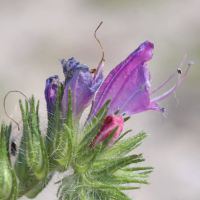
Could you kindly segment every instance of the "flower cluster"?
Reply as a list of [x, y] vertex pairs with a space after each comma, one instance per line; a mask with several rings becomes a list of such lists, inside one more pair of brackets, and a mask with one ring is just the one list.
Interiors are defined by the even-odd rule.
[[[104, 60], [101, 61], [96, 72], [95, 73], [93, 78], [90, 73], [89, 68], [85, 65], [81, 64], [72, 58], [67, 61], [63, 59], [61, 63], [63, 67], [63, 71], [65, 76], [65, 81], [61, 82], [58, 76], [50, 77], [46, 82], [45, 96], [47, 104], [48, 112], [51, 113], [55, 100], [57, 92], [58, 84], [61, 83], [64, 85], [64, 94], [62, 98], [62, 114], [63, 118], [66, 118], [68, 98], [68, 89], [71, 88], [72, 94], [72, 109], [74, 122], [76, 122], [83, 111], [92, 101], [94, 99], [90, 115], [88, 121], [89, 122], [91, 121], [103, 105], [111, 98], [107, 115], [110, 117], [105, 119], [105, 123], [108, 123], [108, 119], [112, 119], [109, 123], [113, 130], [113, 120], [117, 121], [122, 116], [128, 116], [149, 110], [153, 110], [164, 113], [164, 108], [161, 108], [156, 104], [171, 94], [184, 79], [190, 67], [193, 63], [192, 62], [188, 63], [188, 68], [182, 78], [181, 77], [180, 69], [185, 59], [183, 61], [172, 76], [160, 86], [150, 93], [150, 74], [146, 62], [152, 59], [154, 47], [154, 44], [148, 41], [145, 41], [123, 61], [113, 69], [103, 81], [103, 73]], [[155, 98], [151, 99], [150, 96], [156, 92], [172, 79], [178, 72], [179, 78], [177, 84], [163, 94]], [[102, 129], [95, 139], [95, 143], [104, 141], [100, 138], [106, 138], [109, 134], [103, 130], [103, 126]], [[123, 123], [119, 120], [118, 124], [120, 127], [121, 132], [123, 128]], [[120, 134], [119, 131], [115, 134], [119, 137]], [[106, 129], [109, 130], [108, 124]], [[97, 91], [95, 98], [94, 96], [96, 91]], [[117, 116], [113, 114], [117, 112]], [[114, 139], [118, 139], [115, 135]]]
[[[154, 46], [151, 42], [145, 41], [132, 53], [109, 73], [107, 77], [103, 81], [103, 73], [104, 61], [103, 57], [96, 70], [91, 70], [85, 65], [81, 64], [72, 58], [67, 61], [63, 59], [61, 61], [65, 78], [63, 81], [56, 75], [46, 79], [45, 97], [47, 105], [48, 121], [47, 133], [42, 135], [40, 126], [39, 105], [39, 100], [36, 105], [34, 96], [25, 101], [25, 106], [19, 101], [22, 116], [23, 126], [22, 136], [19, 147], [13, 142], [9, 144], [12, 127], [12, 123], [7, 127], [3, 121], [0, 134], [0, 199], [11, 200], [15, 200], [24, 196], [28, 198], [33, 199], [43, 190], [52, 178], [55, 172], [64, 173], [70, 168], [72, 173], [64, 174], [62, 179], [58, 181], [59, 187], [57, 194], [60, 200], [75, 199], [79, 200], [90, 199], [108, 199], [131, 200], [128, 196], [121, 191], [141, 188], [129, 184], [149, 184], [145, 179], [152, 170], [152, 167], [135, 167], [134, 164], [144, 161], [142, 154], [133, 154], [132, 151], [140, 145], [147, 134], [143, 131], [138, 134], [127, 139], [122, 138], [131, 130], [123, 132], [124, 123], [129, 119], [131, 115], [148, 110], [154, 110], [163, 113], [164, 109], [159, 107], [157, 103], [171, 94], [180, 84], [187, 74], [190, 67], [193, 63], [189, 61], [188, 68], [181, 79], [181, 69], [184, 59], [179, 68], [160, 86], [150, 93], [150, 74], [146, 62], [152, 59]], [[163, 94], [152, 99], [150, 97], [172, 79], [178, 73], [179, 77], [177, 83], [169, 90]], [[81, 115], [81, 113], [91, 104], [91, 110], [83, 128], [79, 123]], [[12, 168], [11, 161], [11, 156], [16, 156], [14, 168]]]

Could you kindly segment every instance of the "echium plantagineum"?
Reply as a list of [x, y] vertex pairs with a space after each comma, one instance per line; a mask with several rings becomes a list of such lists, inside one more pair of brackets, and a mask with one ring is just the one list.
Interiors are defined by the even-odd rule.
[[[90, 122], [100, 109], [104, 105], [108, 99], [111, 99], [107, 116], [112, 115], [118, 110], [118, 115], [124, 115], [128, 116], [148, 110], [153, 110], [164, 113], [164, 108], [159, 108], [157, 104], [159, 102], [171, 94], [178, 87], [185, 77], [189, 69], [193, 62], [188, 62], [188, 68], [181, 79], [181, 66], [182, 66], [187, 54], [186, 54], [182, 63], [170, 77], [160, 86], [150, 93], [150, 74], [146, 62], [152, 59], [154, 47], [154, 44], [148, 41], [145, 41], [131, 54], [111, 71], [102, 83], [103, 77], [102, 73], [104, 61], [103, 59], [94, 75], [94, 77], [90, 74], [89, 69], [86, 65], [82, 65], [73, 58], [69, 59], [68, 61], [62, 60], [61, 61], [66, 79], [63, 83], [65, 88], [62, 100], [62, 113], [64, 118], [66, 118], [68, 97], [68, 88], [70, 87], [72, 91], [73, 114], [75, 122], [76, 121], [85, 108], [89, 105], [94, 97], [93, 103], [88, 122]], [[150, 96], [156, 92], [172, 79], [178, 72], [179, 78], [177, 82], [170, 90], [155, 98], [150, 99]], [[55, 76], [54, 81], [48, 81], [53, 78], [51, 77], [47, 79], [47, 83], [45, 93], [48, 109], [50, 103], [49, 99], [53, 97], [46, 95], [49, 91], [47, 88], [53, 88], [55, 81], [57, 84], [62, 81], [57, 81], [57, 76]], [[95, 98], [94, 96], [96, 91], [97, 91]], [[54, 92], [55, 96], [56, 96], [55, 90]], [[55, 102], [53, 100], [51, 104]]]
[[[115, 199], [131, 199], [120, 190], [138, 189], [138, 187], [123, 186], [120, 184], [135, 183], [142, 183], [147, 184], [148, 182], [134, 178], [136, 177], [143, 178], [151, 171], [137, 173], [134, 171], [153, 169], [150, 167], [131, 167], [128, 165], [143, 161], [141, 154], [127, 156], [131, 151], [141, 144], [141, 140], [147, 136], [142, 132], [125, 140], [121, 140], [129, 131], [124, 132], [121, 136], [123, 130], [124, 122], [128, 120], [130, 115], [136, 114], [148, 110], [154, 110], [164, 114], [164, 108], [159, 108], [157, 103], [171, 94], [180, 84], [187, 74], [189, 69], [193, 62], [188, 62], [188, 68], [181, 79], [181, 68], [186, 57], [187, 52], [181, 64], [176, 70], [164, 83], [150, 93], [150, 74], [146, 62], [152, 59], [154, 46], [151, 42], [145, 41], [132, 53], [123, 61], [113, 69], [103, 81], [103, 71], [104, 61], [103, 57], [93, 76], [86, 65], [81, 64], [72, 58], [67, 61], [63, 59], [61, 61], [65, 77], [65, 81], [61, 81], [58, 76], [50, 77], [46, 82], [45, 96], [47, 101], [47, 106], [52, 129], [49, 129], [48, 138], [54, 138], [47, 143], [47, 152], [50, 158], [50, 170], [52, 163], [55, 167], [58, 163], [61, 168], [56, 168], [57, 171], [61, 172], [71, 166], [75, 172], [59, 181], [60, 185], [58, 194], [61, 199], [109, 199], [112, 197]], [[177, 82], [171, 89], [155, 98], [151, 99], [150, 97], [172, 79], [178, 73], [179, 78]], [[77, 124], [84, 109], [89, 106], [93, 99], [90, 113], [85, 123], [85, 127], [77, 128]], [[61, 119], [57, 120], [60, 115]], [[62, 135], [67, 133], [67, 136]]]
[[[40, 126], [39, 101], [36, 103], [33, 95], [30, 99], [26, 98], [25, 107], [20, 99], [19, 102], [23, 126], [20, 147], [16, 142], [13, 150], [9, 143], [12, 130], [12, 123], [8, 127], [3, 120], [0, 131], [0, 199], [11, 200], [15, 200], [25, 196], [28, 198], [33, 199], [44, 189], [53, 176], [55, 172], [64, 173], [58, 182], [59, 186], [57, 194], [59, 200], [111, 199], [124, 200], [130, 200], [130, 197], [121, 191], [127, 190], [140, 189], [136, 184], [149, 184], [144, 178], [148, 177], [153, 168], [149, 167], [134, 166], [145, 160], [141, 154], [134, 154], [133, 150], [139, 146], [147, 135], [145, 131], [139, 133], [126, 139], [124, 137], [130, 130], [123, 132], [124, 123], [134, 114], [149, 110], [153, 110], [163, 113], [165, 110], [158, 107], [157, 103], [171, 94], [180, 84], [187, 74], [189, 69], [193, 62], [189, 62], [187, 70], [181, 78], [181, 68], [187, 54], [178, 68], [164, 83], [150, 93], [150, 73], [146, 63], [152, 59], [154, 46], [151, 42], [145, 41], [132, 53], [123, 61], [113, 69], [103, 81], [104, 54], [97, 68], [90, 70], [87, 66], [76, 61], [73, 57], [68, 60], [62, 59], [61, 62], [65, 78], [63, 81], [56, 75], [46, 79], [45, 97], [47, 105], [48, 121], [48, 126], [45, 134]], [[151, 100], [150, 96], [154, 94], [174, 77], [178, 73], [178, 82], [169, 90], [163, 94]], [[82, 113], [92, 102], [91, 111], [83, 126], [80, 122]], [[11, 165], [11, 156], [16, 156], [14, 165]], [[65, 173], [69, 168], [72, 169]]]

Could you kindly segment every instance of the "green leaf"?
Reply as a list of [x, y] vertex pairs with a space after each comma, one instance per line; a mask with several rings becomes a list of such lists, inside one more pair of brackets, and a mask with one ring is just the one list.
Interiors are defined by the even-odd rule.
[[10, 143], [10, 137], [12, 129], [12, 123], [11, 121], [9, 126], [6, 126], [6, 146], [7, 156], [10, 162], [11, 165], [10, 155], [10, 151], [9, 149]]
[[57, 92], [56, 99], [52, 113], [48, 113], [48, 126], [47, 131], [45, 144], [50, 161], [49, 160], [50, 165], [50, 169], [54, 170], [56, 167], [57, 163], [56, 159], [59, 159], [62, 154], [62, 148], [61, 143], [63, 135], [63, 126], [62, 128], [63, 121], [61, 113], [61, 102], [63, 94], [63, 88], [62, 84], [59, 84], [58, 87]]
[[120, 109], [119, 109], [113, 114], [116, 115], [120, 112]]
[[74, 133], [73, 119], [72, 106], [72, 93], [70, 88], [68, 88], [68, 103], [67, 114], [65, 124], [63, 124], [64, 128], [62, 135], [60, 138], [60, 143], [59, 147], [61, 151], [60, 152], [57, 157], [59, 158], [57, 159], [56, 159], [61, 167], [57, 168], [59, 171], [60, 172], [67, 169], [68, 168], [71, 161], [73, 148], [73, 136], [75, 141], [76, 139], [76, 134], [72, 134]]
[[[30, 160], [29, 163], [30, 166], [34, 171], [40, 169], [42, 165], [42, 158], [43, 160], [41, 145], [41, 141], [38, 125], [38, 123], [35, 110], [35, 100], [34, 96], [32, 96], [29, 102], [30, 102], [30, 124], [32, 136], [32, 143], [33, 151], [32, 149], [33, 155], [33, 159]], [[36, 173], [37, 175], [37, 172]]]
[[10, 195], [8, 199], [9, 200], [17, 200], [18, 194], [18, 186], [17, 177], [14, 170], [11, 168], [12, 176], [12, 190]]
[[[88, 181], [84, 183], [86, 184], [82, 186], [85, 188], [97, 189], [104, 189], [119, 190], [125, 190], [136, 189], [140, 189], [140, 187], [136, 187], [122, 186], [117, 186], [113, 184], [108, 184], [98, 181], [94, 181], [90, 182]], [[84, 179], [85, 181], [87, 180], [85, 179]]]
[[149, 184], [146, 180], [134, 179], [136, 178], [125, 176], [105, 176], [101, 178], [101, 181], [106, 183], [109, 184], [115, 184], [119, 185], [121, 184], [136, 183], [145, 184]]
[[66, 168], [64, 169], [67, 170], [67, 168], [68, 168], [72, 158], [73, 148], [73, 140], [71, 135], [71, 131], [70, 130], [66, 124], [64, 124], [64, 133], [66, 133], [68, 137], [67, 139], [68, 141], [68, 147], [66, 155], [63, 155], [65, 156], [59, 159], [57, 159], [57, 161], [61, 166], [62, 167]]
[[86, 125], [91, 114], [93, 108], [94, 100], [92, 100], [90, 111], [86, 120], [84, 124], [84, 127]]
[[103, 190], [94, 190], [94, 194], [95, 192], [97, 197], [102, 197], [99, 199], [105, 199], [105, 200], [109, 199], [110, 200], [110, 199], [125, 200], [132, 200], [132, 198], [130, 198], [119, 190], [110, 190], [107, 189]]
[[102, 143], [103, 144], [102, 147], [101, 151], [103, 151], [109, 144], [109, 143], [112, 139], [114, 135], [119, 127], [120, 126], [116, 126], [109, 135]]
[[[127, 158], [129, 157], [114, 157], [112, 158], [107, 158], [99, 160], [96, 160], [96, 161], [93, 166], [93, 170], [105, 169], [110, 165], [115, 165], [116, 163], [121, 161], [122, 159]], [[138, 159], [141, 159], [141, 154], [139, 155], [134, 155], [133, 153], [132, 157], [133, 155], [133, 159], [132, 161], [133, 163], [138, 161]]]
[[72, 131], [73, 129], [73, 121], [72, 106], [72, 94], [70, 86], [68, 89], [68, 106], [67, 111], [66, 122], [65, 122], [68, 128], [68, 129]]
[[120, 136], [115, 142], [114, 144], [115, 144], [119, 141], [128, 133], [132, 131], [133, 130], [129, 130], [127, 131]]
[[45, 183], [41, 182], [40, 182], [34, 187], [33, 188], [33, 189], [26, 193], [26, 197], [30, 198], [28, 199], [34, 199], [41, 191], [42, 193], [42, 191], [48, 184], [51, 180], [55, 172], [56, 171], [53, 171], [49, 173], [47, 179], [46, 177], [46, 181]]
[[38, 114], [39, 106], [39, 101], [35, 112], [35, 99], [33, 95], [29, 101], [30, 107], [30, 112], [29, 109], [28, 103], [29, 102], [25, 101], [25, 110], [24, 110], [21, 99], [19, 102], [22, 115], [23, 123], [23, 133], [20, 145], [19, 151], [18, 158], [15, 163], [15, 170], [17, 175], [19, 179], [19, 197], [25, 195], [31, 191], [34, 187], [38, 185], [40, 181], [45, 182], [49, 171], [49, 162], [46, 150], [43, 139], [40, 133], [39, 126], [39, 118]]
[[152, 167], [134, 167], [130, 168], [124, 168], [121, 170], [130, 171], [139, 171], [144, 170], [155, 169]]
[[34, 174], [36, 177], [44, 183], [46, 182], [46, 179], [48, 175], [49, 171], [49, 162], [46, 149], [44, 143], [42, 136], [40, 134], [40, 145], [42, 156], [41, 162], [42, 161], [40, 168], [35, 171]]
[[19, 99], [19, 103], [21, 111], [22, 117], [23, 127], [23, 131], [21, 140], [19, 150], [18, 156], [16, 160], [14, 169], [19, 180], [19, 181], [23, 181], [29, 179], [30, 177], [31, 170], [29, 165], [28, 164], [28, 160], [31, 156], [31, 159], [33, 159], [32, 145], [31, 138], [31, 133], [28, 121], [28, 118], [24, 110], [21, 99], [20, 101]]
[[115, 156], [119, 156], [121, 157], [128, 153], [134, 149], [141, 144], [141, 141], [148, 135], [144, 132], [142, 132], [138, 134], [137, 135], [125, 140], [120, 141], [111, 148], [107, 149], [103, 152], [102, 151], [101, 157], [104, 158], [109, 158]]
[[94, 117], [87, 127], [84, 132], [84, 136], [94, 128], [97, 124], [103, 115], [106, 110], [106, 109], [111, 101], [111, 99], [108, 99], [107, 101], [98, 112]]
[[38, 131], [41, 136], [40, 126], [40, 122], [39, 113], [39, 103], [40, 103], [38, 99], [36, 109], [36, 115], [37, 121]]
[[123, 170], [119, 170], [114, 173], [114, 175], [127, 177], [131, 177], [146, 178], [150, 176], [146, 174], [141, 173], [143, 174], [139, 173], [135, 173], [127, 171], [125, 171], [122, 169]]
[[129, 116], [125, 118], [124, 117], [124, 122], [128, 121], [131, 117]]
[[7, 156], [6, 138], [6, 132], [7, 134], [6, 127], [4, 121], [3, 121], [1, 126], [0, 139], [0, 199], [7, 199], [11, 193], [12, 189], [12, 174], [10, 165], [10, 161], [8, 157]]
[[93, 156], [92, 157], [88, 163], [83, 166], [79, 166], [75, 164], [74, 163], [73, 167], [77, 174], [78, 173], [82, 173], [88, 171], [92, 166], [96, 159], [102, 148], [102, 143], [99, 144], [99, 145], [95, 147]]
[[123, 157], [118, 159], [112, 160], [110, 163], [108, 160], [107, 164], [104, 165], [106, 166], [102, 166], [102, 168], [98, 170], [93, 171], [91, 174], [91, 175], [95, 175], [97, 177], [102, 177], [107, 174], [111, 174], [118, 170], [135, 162], [139, 162], [144, 160], [137, 157], [139, 156], [133, 155], [125, 157]]
[[87, 194], [87, 192], [85, 195], [83, 188], [80, 193], [80, 197], [79, 195], [80, 199], [81, 200], [88, 200], [89, 198]]
[[32, 174], [28, 174], [26, 174], [27, 178], [26, 179], [19, 182], [18, 187], [18, 198], [23, 196], [25, 195], [37, 186], [40, 181], [37, 177], [33, 175], [32, 172], [33, 171], [30, 171], [28, 172]]

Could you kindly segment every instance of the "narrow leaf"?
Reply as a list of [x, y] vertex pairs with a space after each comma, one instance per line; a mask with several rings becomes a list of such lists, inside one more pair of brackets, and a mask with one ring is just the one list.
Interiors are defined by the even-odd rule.
[[12, 176], [12, 191], [8, 199], [9, 200], [17, 200], [18, 194], [18, 186], [17, 177], [14, 170], [11, 168]]
[[114, 128], [107, 138], [103, 141], [102, 146], [101, 152], [102, 151], [109, 145], [109, 143], [112, 139], [114, 135], [119, 127], [120, 126], [118, 126]]
[[115, 142], [114, 144], [115, 144], [119, 141], [128, 133], [132, 131], [133, 130], [129, 130], [127, 131], [120, 136]]
[[124, 122], [128, 121], [131, 117], [129, 116], [125, 118], [124, 117]]
[[72, 107], [72, 95], [71, 88], [68, 88], [68, 106], [67, 111], [66, 122], [65, 122], [68, 128], [68, 129], [72, 131], [73, 129], [73, 122]]
[[42, 181], [44, 184], [45, 182], [49, 172], [49, 162], [46, 149], [44, 143], [43, 138], [40, 134], [40, 145], [42, 156], [42, 160], [41, 158], [42, 163], [39, 169], [37, 169], [34, 173], [34, 175], [38, 177], [38, 179]]
[[66, 139], [68, 139], [68, 143], [66, 155], [63, 157], [59, 159], [57, 159], [57, 161], [61, 166], [65, 168], [66, 171], [67, 169], [68, 168], [72, 158], [73, 148], [73, 140], [71, 135], [71, 131], [70, 130], [66, 124], [64, 124], [64, 133], [66, 133], [68, 138]]
[[87, 127], [84, 132], [84, 135], [90, 131], [91, 131], [93, 127], [95, 127], [101, 118], [104, 112], [109, 104], [111, 100], [110, 98], [108, 101], [107, 99], [107, 101], [98, 112], [94, 117]]

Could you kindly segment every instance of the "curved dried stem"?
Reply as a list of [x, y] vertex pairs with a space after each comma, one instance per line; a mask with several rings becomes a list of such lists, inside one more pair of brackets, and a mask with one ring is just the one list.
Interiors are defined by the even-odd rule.
[[96, 29], [94, 33], [94, 36], [98, 42], [101, 48], [102, 52], [102, 61], [104, 58], [104, 52], [102, 46], [100, 42], [96, 36], [96, 33], [100, 26], [102, 25], [103, 21], [102, 21]]
[[9, 119], [11, 119], [15, 124], [16, 122], [17, 127], [18, 125], [18, 130], [20, 130], [19, 125], [16, 121], [9, 116], [6, 110], [5, 106], [5, 102], [8, 95], [13, 92], [17, 92], [23, 95], [27, 100], [29, 102], [28, 98], [21, 92], [19, 91], [13, 90], [15, 91], [9, 91], [4, 98], [4, 103], [3, 104], [5, 113]]

